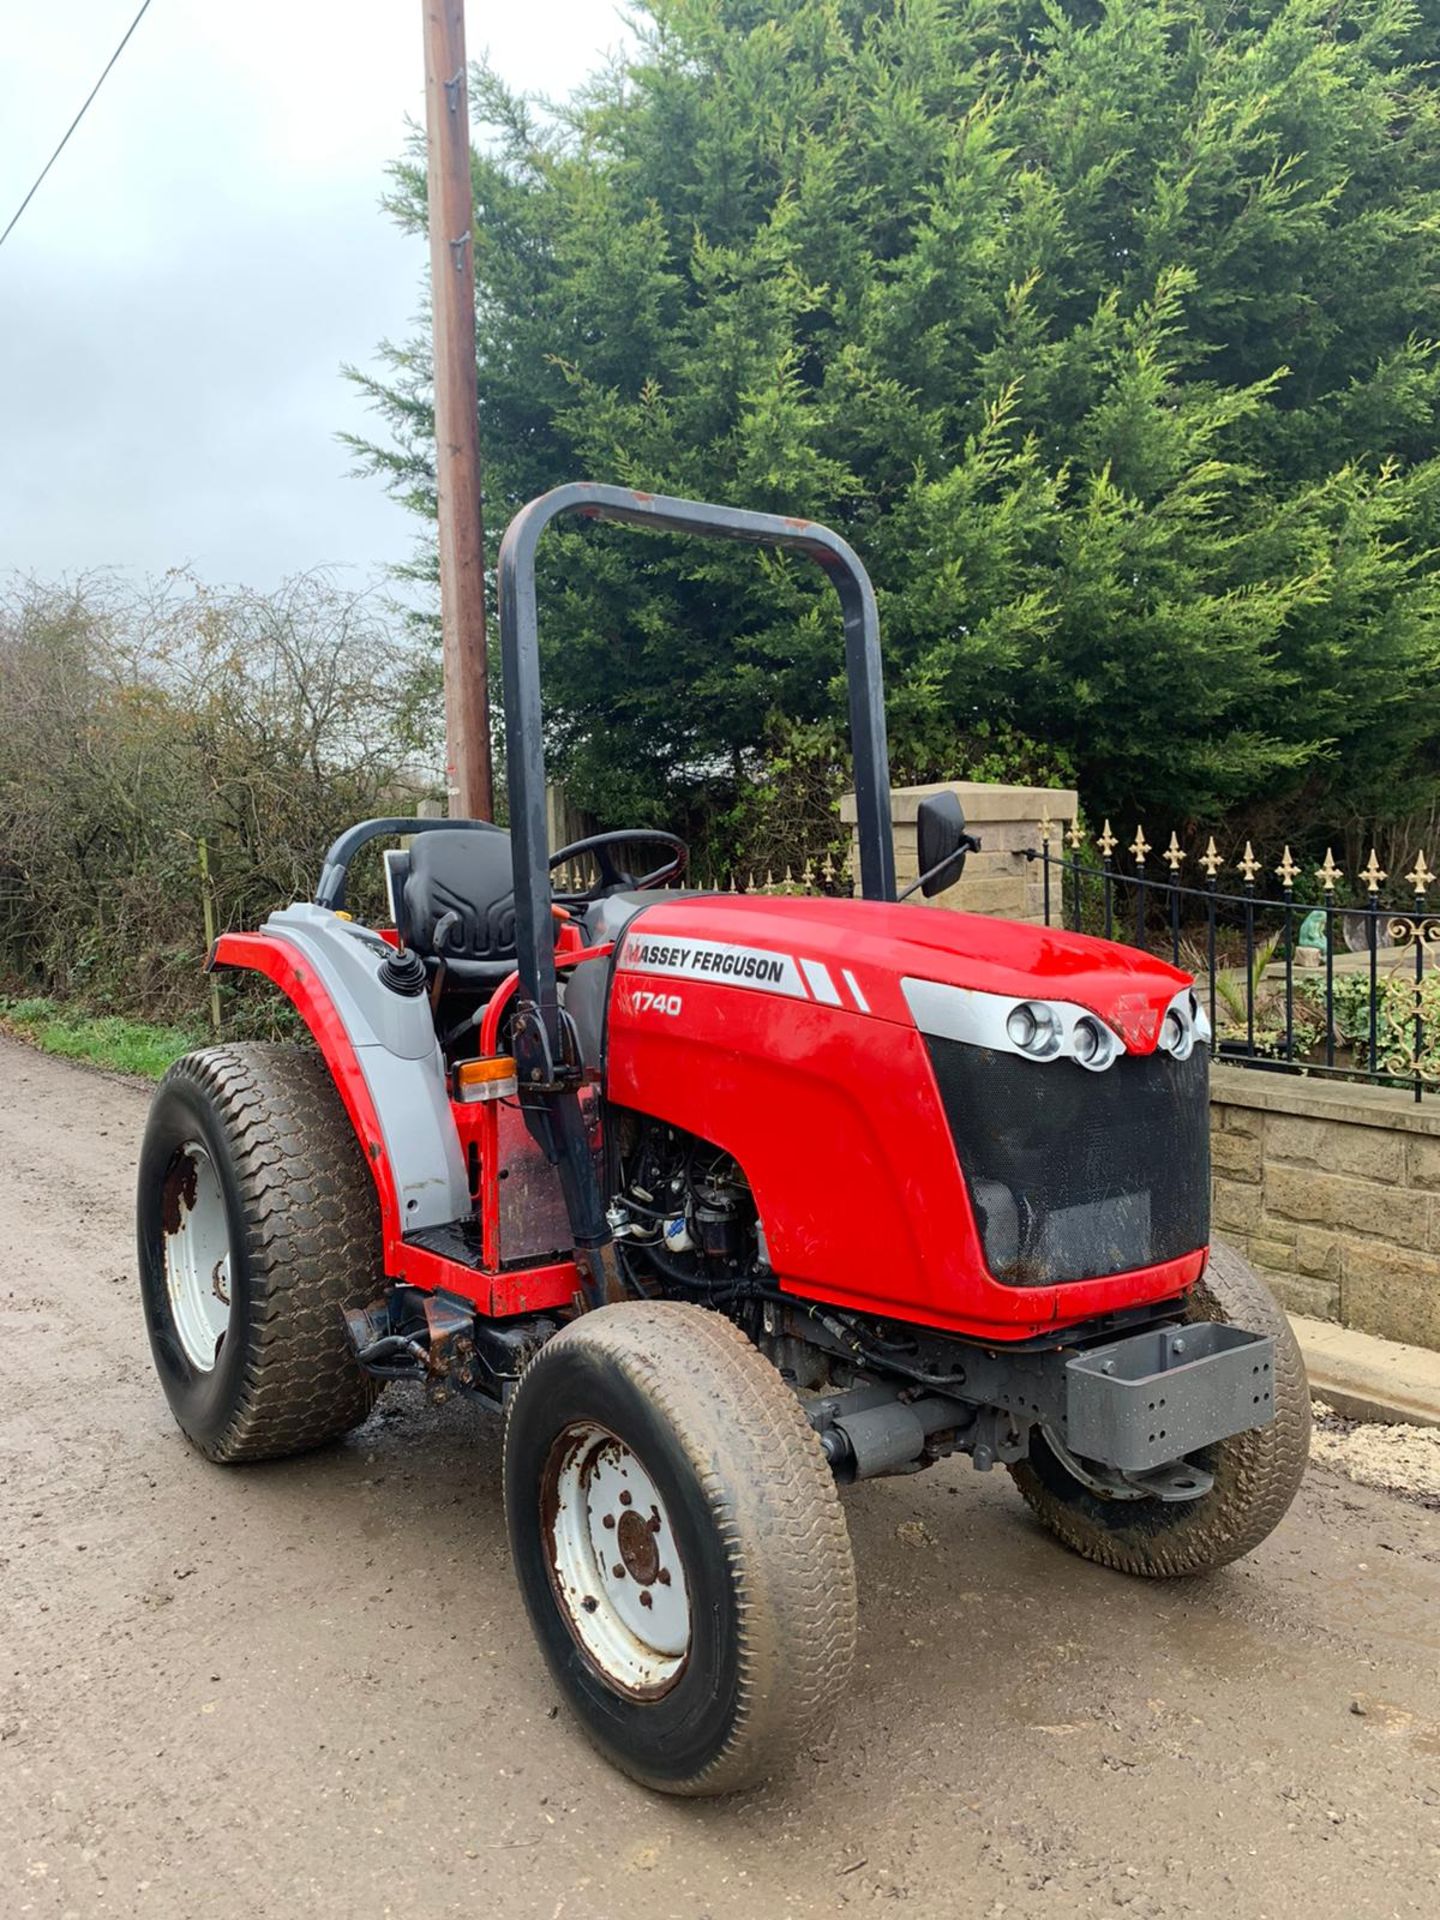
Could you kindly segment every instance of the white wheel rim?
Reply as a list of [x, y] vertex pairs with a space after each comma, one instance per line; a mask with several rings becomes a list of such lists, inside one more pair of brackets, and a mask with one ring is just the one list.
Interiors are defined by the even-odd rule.
[[228, 1216], [218, 1170], [203, 1144], [190, 1139], [177, 1152], [166, 1175], [162, 1199], [162, 1228], [166, 1285], [176, 1332], [187, 1359], [198, 1372], [212, 1371], [229, 1324], [231, 1295], [231, 1252]]
[[542, 1527], [553, 1589], [570, 1630], [589, 1660], [611, 1686], [640, 1698], [656, 1698], [676, 1683], [687, 1662], [691, 1641], [691, 1605], [684, 1567], [667, 1510], [654, 1481], [636, 1454], [607, 1429], [581, 1421], [566, 1428], [553, 1444], [542, 1484]]

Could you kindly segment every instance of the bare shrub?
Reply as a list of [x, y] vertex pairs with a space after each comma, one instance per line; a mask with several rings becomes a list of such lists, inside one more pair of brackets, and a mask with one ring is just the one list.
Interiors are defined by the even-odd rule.
[[274, 906], [311, 891], [324, 847], [343, 826], [372, 812], [409, 811], [428, 789], [428, 742], [414, 729], [412, 691], [419, 663], [405, 629], [373, 595], [343, 590], [327, 574], [302, 574], [271, 593], [213, 588], [178, 573], [139, 591], [100, 577], [58, 587], [19, 581], [0, 601], [0, 950], [8, 974], [44, 990], [163, 1018], [190, 1012], [203, 1003], [204, 889], [208, 883], [218, 927], [254, 925]]

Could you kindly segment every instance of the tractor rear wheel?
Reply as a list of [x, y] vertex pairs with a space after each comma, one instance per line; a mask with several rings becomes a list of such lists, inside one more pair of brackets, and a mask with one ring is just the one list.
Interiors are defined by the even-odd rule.
[[366, 1419], [378, 1387], [357, 1368], [346, 1337], [341, 1309], [369, 1301], [381, 1288], [378, 1206], [374, 1186], [329, 1072], [320, 1056], [295, 1046], [257, 1044], [212, 1048], [183, 1057], [169, 1069], [154, 1098], [141, 1153], [136, 1203], [142, 1302], [155, 1365], [175, 1417], [191, 1442], [208, 1457], [227, 1464], [296, 1454], [330, 1441]]
[[1275, 1340], [1274, 1420], [1266, 1426], [1236, 1435], [1190, 1457], [1213, 1476], [1213, 1486], [1201, 1498], [1181, 1503], [1108, 1497], [1083, 1482], [1038, 1429], [1033, 1430], [1028, 1457], [1009, 1469], [1020, 1492], [1040, 1521], [1067, 1546], [1088, 1559], [1125, 1573], [1153, 1577], [1192, 1575], [1219, 1568], [1256, 1548], [1283, 1519], [1299, 1487], [1309, 1453], [1310, 1401], [1304, 1363], [1288, 1320], [1268, 1287], [1235, 1249], [1215, 1242], [1204, 1275], [1192, 1291], [1185, 1316], [1190, 1322], [1227, 1321]]
[[773, 1771], [821, 1728], [847, 1680], [856, 1639], [856, 1586], [849, 1540], [831, 1470], [794, 1394], [732, 1322], [688, 1303], [636, 1303], [608, 1306], [581, 1317], [548, 1343], [522, 1378], [509, 1407], [505, 1445], [505, 1500], [513, 1559], [527, 1610], [551, 1671], [592, 1741], [621, 1769], [649, 1787], [678, 1795], [717, 1794], [748, 1786]]

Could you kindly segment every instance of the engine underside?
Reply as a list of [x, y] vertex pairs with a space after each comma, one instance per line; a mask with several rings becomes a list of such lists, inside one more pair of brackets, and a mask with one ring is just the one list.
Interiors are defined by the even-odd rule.
[[[1216, 1441], [1270, 1417], [1269, 1340], [1220, 1325], [1187, 1325], [1183, 1298], [1124, 1310], [1055, 1336], [997, 1347], [804, 1299], [782, 1288], [769, 1263], [763, 1224], [744, 1173], [732, 1156], [687, 1132], [640, 1114], [614, 1114], [609, 1145], [615, 1298], [679, 1299], [726, 1314], [767, 1357], [800, 1398], [839, 1481], [918, 1470], [956, 1452], [968, 1453], [979, 1471], [1025, 1458], [1036, 1430], [1072, 1474], [1104, 1499], [1199, 1499], [1213, 1484], [1205, 1453]], [[366, 1312], [351, 1315], [352, 1340], [362, 1364], [378, 1375], [422, 1379], [437, 1396], [462, 1387], [502, 1407], [527, 1363], [557, 1328], [556, 1319], [494, 1323], [412, 1288], [396, 1287]]]

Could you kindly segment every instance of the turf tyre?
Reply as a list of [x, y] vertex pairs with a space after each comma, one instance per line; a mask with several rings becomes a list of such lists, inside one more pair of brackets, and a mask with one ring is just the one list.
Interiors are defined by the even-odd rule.
[[[219, 1463], [239, 1463], [299, 1454], [333, 1440], [366, 1420], [380, 1388], [355, 1365], [344, 1329], [341, 1309], [369, 1301], [381, 1288], [378, 1205], [374, 1185], [328, 1070], [319, 1055], [298, 1046], [257, 1043], [205, 1049], [177, 1060], [157, 1088], [143, 1142], [138, 1176], [137, 1229], [142, 1306], [156, 1368], [177, 1422], [196, 1449]], [[187, 1142], [202, 1145], [219, 1177], [230, 1246], [230, 1318], [212, 1368], [194, 1366], [180, 1337], [165, 1270], [164, 1239], [167, 1183]]]
[[[619, 1768], [649, 1788], [676, 1795], [720, 1794], [747, 1787], [779, 1769], [826, 1724], [849, 1675], [856, 1641], [856, 1584], [849, 1538], [831, 1470], [793, 1391], [734, 1325], [714, 1312], [674, 1301], [612, 1305], [585, 1315], [549, 1342], [523, 1376], [508, 1410], [504, 1462], [505, 1502], [513, 1561], [527, 1612], [551, 1672], [592, 1742]], [[639, 1700], [616, 1687], [586, 1652], [559, 1600], [542, 1508], [547, 1464], [565, 1434], [583, 1421], [618, 1437], [654, 1481], [673, 1529], [691, 1600], [690, 1646], [680, 1675], [660, 1699]]]
[[1276, 1416], [1269, 1426], [1241, 1434], [1191, 1456], [1215, 1476], [1212, 1490], [1201, 1499], [1182, 1504], [1104, 1499], [1073, 1477], [1037, 1428], [1033, 1431], [1029, 1456], [1009, 1469], [1025, 1501], [1046, 1528], [1073, 1551], [1108, 1568], [1143, 1577], [1187, 1576], [1212, 1571], [1254, 1550], [1283, 1519], [1297, 1491], [1308, 1459], [1311, 1418], [1308, 1385], [1303, 1360], [1287, 1317], [1264, 1282], [1233, 1248], [1215, 1242], [1204, 1274], [1190, 1296], [1185, 1317], [1190, 1322], [1225, 1321], [1273, 1338], [1275, 1345], [1274, 1385]]

